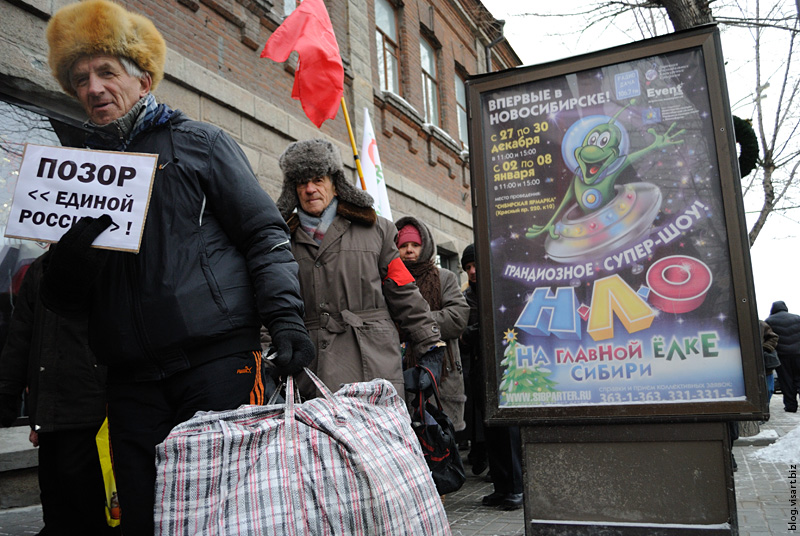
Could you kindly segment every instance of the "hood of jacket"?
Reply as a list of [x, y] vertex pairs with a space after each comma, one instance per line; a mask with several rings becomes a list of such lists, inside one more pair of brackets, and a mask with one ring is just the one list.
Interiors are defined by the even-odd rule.
[[[407, 216], [399, 219], [395, 224], [398, 231], [407, 225], [412, 225], [419, 231], [422, 241], [422, 250], [418, 260], [415, 262], [426, 262], [434, 259], [435, 255], [435, 243], [433, 239], [432, 234], [426, 224], [411, 216]], [[399, 248], [401, 244], [397, 244]]]
[[788, 312], [788, 308], [785, 303], [784, 301], [774, 301], [771, 308], [770, 314], [775, 314], [779, 312]]

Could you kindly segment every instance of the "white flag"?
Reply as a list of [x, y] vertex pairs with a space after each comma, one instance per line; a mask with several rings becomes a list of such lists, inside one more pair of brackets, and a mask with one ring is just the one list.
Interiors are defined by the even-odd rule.
[[374, 208], [377, 214], [393, 222], [383, 173], [374, 132], [367, 107], [364, 110], [364, 123], [362, 145], [360, 155], [361, 165], [367, 192], [374, 198]]

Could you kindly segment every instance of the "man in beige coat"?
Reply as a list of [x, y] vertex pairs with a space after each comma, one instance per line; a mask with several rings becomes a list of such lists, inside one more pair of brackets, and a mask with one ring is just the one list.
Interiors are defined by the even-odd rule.
[[[316, 349], [317, 354], [310, 367], [330, 389], [338, 389], [341, 384], [382, 378], [390, 381], [398, 392], [427, 390], [432, 383], [427, 371], [431, 371], [436, 381], [440, 378], [445, 343], [440, 340], [439, 328], [412, 277], [401, 260], [395, 243], [397, 232], [393, 222], [377, 216], [372, 208], [373, 200], [366, 192], [354, 188], [346, 179], [339, 151], [326, 139], [313, 139], [291, 143], [278, 160], [284, 175], [283, 190], [276, 204], [290, 227], [292, 252], [298, 264], [301, 292], [305, 305], [305, 323]], [[410, 343], [420, 357], [418, 365], [403, 372], [399, 338], [395, 323], [409, 336]]]

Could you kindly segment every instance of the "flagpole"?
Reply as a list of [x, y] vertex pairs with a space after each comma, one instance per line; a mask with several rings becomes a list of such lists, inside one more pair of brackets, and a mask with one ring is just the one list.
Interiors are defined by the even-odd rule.
[[344, 96], [341, 99], [341, 104], [344, 115], [352, 149], [362, 189], [366, 191], [366, 186], [361, 165], [360, 160], [356, 146], [352, 128], [345, 101]]

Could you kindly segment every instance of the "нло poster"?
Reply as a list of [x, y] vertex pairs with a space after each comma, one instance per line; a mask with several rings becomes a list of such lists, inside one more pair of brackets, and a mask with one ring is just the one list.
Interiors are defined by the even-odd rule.
[[691, 48], [480, 93], [481, 135], [488, 218], [499, 407], [675, 403], [744, 399], [745, 390], [726, 227], [723, 218], [721, 183], [702, 48]]

